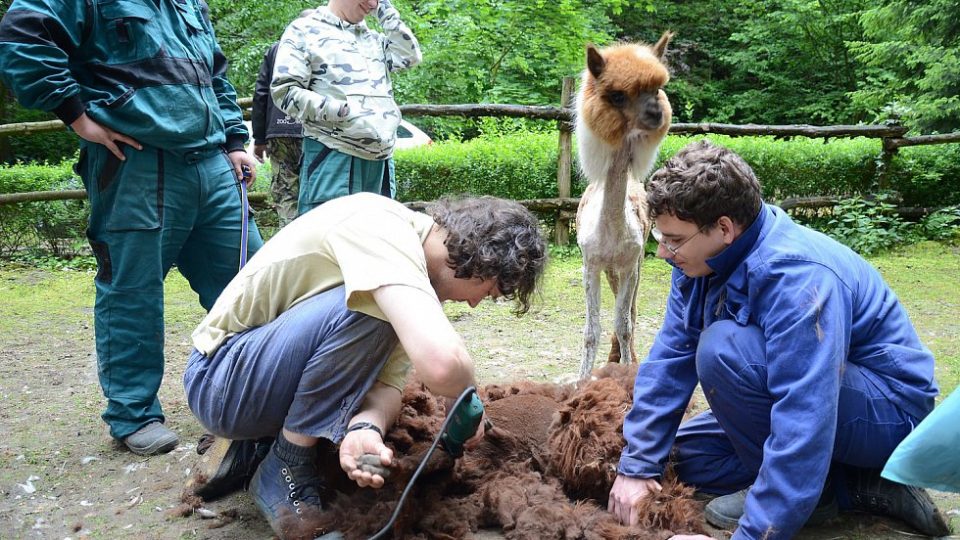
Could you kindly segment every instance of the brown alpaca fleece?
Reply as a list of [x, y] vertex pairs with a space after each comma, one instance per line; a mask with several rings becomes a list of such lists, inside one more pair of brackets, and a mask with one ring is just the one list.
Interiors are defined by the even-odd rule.
[[559, 478], [570, 496], [577, 499], [588, 498], [604, 502], [615, 479], [617, 466], [624, 444], [622, 433], [623, 418], [630, 402], [630, 396], [615, 379], [604, 378], [585, 382], [576, 394], [564, 403], [551, 428], [547, 444], [550, 473]]
[[[481, 528], [500, 528], [508, 539], [662, 540], [677, 532], [702, 532], [702, 507], [691, 499], [689, 489], [671, 480], [664, 481], [664, 491], [640, 509], [641, 525], [626, 528], [604, 509], [612, 477], [598, 466], [585, 464], [604, 463], [614, 468], [624, 443], [620, 434], [623, 412], [629, 408], [633, 379], [628, 365], [623, 369], [608, 367], [593, 372], [596, 378], [580, 388], [526, 382], [488, 387], [479, 391], [486, 399], [486, 415], [494, 424], [480, 444], [456, 461], [440, 449], [429, 459], [392, 528], [390, 537], [410, 539], [460, 539]], [[339, 488], [326, 503], [324, 512], [290, 530], [281, 538], [306, 536], [317, 530], [338, 530], [349, 540], [369, 538], [386, 524], [444, 419], [444, 406], [416, 381], [405, 387], [401, 415], [384, 440], [396, 453], [390, 477], [382, 489], [356, 488], [338, 468], [336, 450], [329, 448], [319, 454], [329, 487]], [[558, 472], [577, 469], [604, 487], [595, 489]], [[591, 405], [601, 412], [594, 416], [587, 410]], [[587, 432], [604, 442], [596, 445]]]
[[631, 405], [633, 397], [633, 390], [638, 369], [637, 365], [613, 363], [606, 363], [595, 369], [592, 374], [592, 379], [613, 379], [617, 381], [624, 390], [628, 393]]
[[486, 386], [479, 391], [480, 395], [484, 402], [492, 402], [508, 396], [523, 394], [535, 394], [544, 396], [556, 402], [562, 402], [569, 398], [575, 389], [572, 384], [561, 385], [550, 383], [540, 383], [528, 381], [521, 381], [505, 384], [491, 384]]

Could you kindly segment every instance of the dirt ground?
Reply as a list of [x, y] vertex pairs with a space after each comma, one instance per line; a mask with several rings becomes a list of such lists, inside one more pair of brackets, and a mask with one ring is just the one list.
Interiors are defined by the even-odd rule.
[[[23, 301], [0, 308], [0, 396], [0, 539], [29, 538], [53, 539], [184, 538], [233, 539], [267, 539], [273, 535], [245, 493], [208, 505], [209, 516], [174, 517], [170, 510], [178, 505], [182, 487], [196, 461], [195, 444], [202, 431], [186, 406], [180, 380], [189, 348], [189, 333], [202, 315], [184, 281], [174, 274], [167, 282], [167, 373], [160, 393], [169, 426], [181, 435], [180, 447], [168, 454], [147, 459], [133, 455], [112, 442], [99, 418], [102, 402], [93, 355], [92, 275], [79, 280], [41, 272], [1, 273], [0, 287], [22, 288]], [[549, 295], [539, 312], [519, 321], [510, 318], [505, 305], [474, 312], [458, 308], [449, 311], [480, 366], [481, 380], [486, 383], [519, 379], [556, 380], [576, 373], [581, 319], [551, 305], [556, 299]], [[811, 540], [858, 538], [916, 538], [904, 524], [869, 516], [846, 515], [825, 526], [804, 531], [800, 538]], [[657, 307], [641, 308], [638, 350], [646, 350], [658, 324]], [[960, 531], [960, 496], [934, 492], [939, 507], [950, 516], [954, 530]], [[649, 279], [649, 306], [663, 306], [665, 272], [653, 272]], [[486, 539], [503, 538], [498, 531], [480, 531], [474, 538]], [[575, 279], [570, 279], [570, 295], [583, 295]], [[65, 306], [50, 299], [71, 298]], [[721, 531], [713, 536], [727, 538]]]

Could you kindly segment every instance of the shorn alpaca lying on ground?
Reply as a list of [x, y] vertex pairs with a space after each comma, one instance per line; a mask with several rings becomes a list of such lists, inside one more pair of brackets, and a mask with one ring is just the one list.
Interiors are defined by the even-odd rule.
[[[500, 528], [508, 540], [574, 539], [595, 540], [664, 540], [676, 533], [702, 532], [702, 503], [692, 500], [692, 490], [668, 477], [663, 483], [663, 490], [637, 507], [640, 523], [632, 527], [623, 526], [606, 509], [607, 496], [616, 476], [616, 468], [624, 443], [621, 429], [624, 414], [630, 407], [636, 370], [634, 365], [609, 364], [595, 371], [593, 379], [579, 386], [524, 382], [484, 387], [480, 392], [493, 425], [480, 445], [456, 461], [441, 450], [434, 454], [411, 492], [388, 538], [458, 540], [481, 528]], [[329, 487], [327, 509], [309, 529], [340, 530], [348, 540], [368, 538], [386, 523], [410, 478], [442, 424], [444, 412], [441, 401], [411, 381], [404, 390], [400, 418], [387, 433], [385, 443], [395, 450], [395, 464], [383, 489], [360, 489], [348, 479], [339, 467], [336, 449], [329, 446], [322, 454], [320, 465]], [[187, 516], [204, 502], [187, 492], [183, 503], [171, 515]]]
[[[435, 453], [410, 495], [392, 532], [392, 538], [456, 539], [480, 528], [500, 528], [508, 540], [570, 539], [605, 540], [663, 540], [677, 533], [702, 532], [702, 505], [692, 499], [692, 490], [668, 477], [661, 492], [638, 507], [639, 525], [624, 527], [606, 509], [607, 496], [616, 476], [616, 466], [625, 443], [621, 431], [624, 414], [632, 400], [635, 366], [611, 364], [595, 371], [594, 379], [580, 386], [523, 382], [505, 385], [489, 385], [480, 391], [493, 427], [479, 446], [455, 462], [441, 450]], [[331, 503], [324, 529], [342, 531], [348, 539], [367, 538], [387, 521], [399, 496], [443, 420], [443, 406], [416, 382], [404, 389], [402, 415], [388, 433], [386, 443], [396, 450], [397, 464], [387, 484], [381, 490], [357, 489], [351, 484], [339, 485], [343, 490]]]
[[581, 380], [589, 375], [595, 358], [600, 332], [600, 273], [604, 272], [615, 295], [615, 333], [609, 360], [626, 363], [636, 361], [633, 332], [636, 315], [636, 296], [644, 244], [652, 227], [645, 206], [645, 193], [642, 182], [654, 164], [660, 144], [668, 132], [672, 116], [672, 110], [663, 88], [669, 80], [669, 72], [662, 62], [672, 33], [665, 32], [654, 46], [638, 44], [623, 44], [599, 50], [591, 45], [587, 46], [587, 68], [583, 74], [576, 106], [576, 130], [580, 168], [590, 182], [581, 199], [576, 218], [577, 237], [584, 259], [584, 285], [587, 305], [582, 362], [579, 375]]

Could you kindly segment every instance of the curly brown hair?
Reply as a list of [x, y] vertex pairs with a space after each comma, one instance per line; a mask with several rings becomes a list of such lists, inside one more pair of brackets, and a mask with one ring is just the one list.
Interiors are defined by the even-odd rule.
[[464, 198], [449, 197], [438, 200], [427, 207], [427, 212], [447, 233], [445, 244], [449, 254], [447, 263], [457, 278], [495, 278], [502, 296], [516, 302], [515, 314], [522, 315], [529, 310], [532, 296], [539, 291], [542, 276], [547, 260], [546, 243], [538, 221], [532, 213], [517, 202], [488, 196]]
[[752, 224], [759, 212], [762, 203], [760, 185], [752, 169], [740, 156], [728, 149], [706, 140], [701, 140], [684, 147], [651, 176], [647, 189], [647, 201], [651, 218], [666, 214], [695, 223], [701, 227], [712, 226], [721, 216], [726, 216], [736, 223], [746, 227]]

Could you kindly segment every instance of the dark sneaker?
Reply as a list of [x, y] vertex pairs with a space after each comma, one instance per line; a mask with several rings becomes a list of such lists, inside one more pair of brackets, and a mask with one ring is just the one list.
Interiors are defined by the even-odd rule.
[[205, 451], [196, 467], [196, 483], [191, 487], [194, 494], [209, 502], [247, 488], [257, 467], [267, 454], [273, 439], [247, 440], [231, 440], [223, 438], [216, 438]]
[[284, 540], [297, 538], [313, 539], [328, 532], [320, 524], [322, 511], [321, 494], [323, 490], [322, 482], [316, 467], [315, 456], [298, 463], [288, 463], [279, 457], [275, 443], [273, 447], [256, 471], [251, 482], [249, 490], [257, 506], [279, 538]]
[[[718, 497], [709, 502], [704, 509], [706, 521], [715, 527], [727, 530], [732, 530], [736, 528], [743, 513], [748, 489], [744, 489], [734, 493]], [[838, 504], [831, 488], [825, 491], [816, 507], [806, 522], [805, 526], [814, 526], [822, 524], [838, 515]]]
[[160, 422], [152, 422], [123, 439], [123, 442], [133, 453], [144, 456], [149, 456], [167, 453], [174, 449], [179, 444], [179, 439], [177, 435], [166, 427]]
[[847, 471], [847, 489], [853, 509], [879, 515], [887, 516], [901, 520], [923, 534], [934, 537], [947, 536], [951, 534], [950, 527], [925, 489], [897, 483], [881, 477], [878, 469], [856, 469]]

